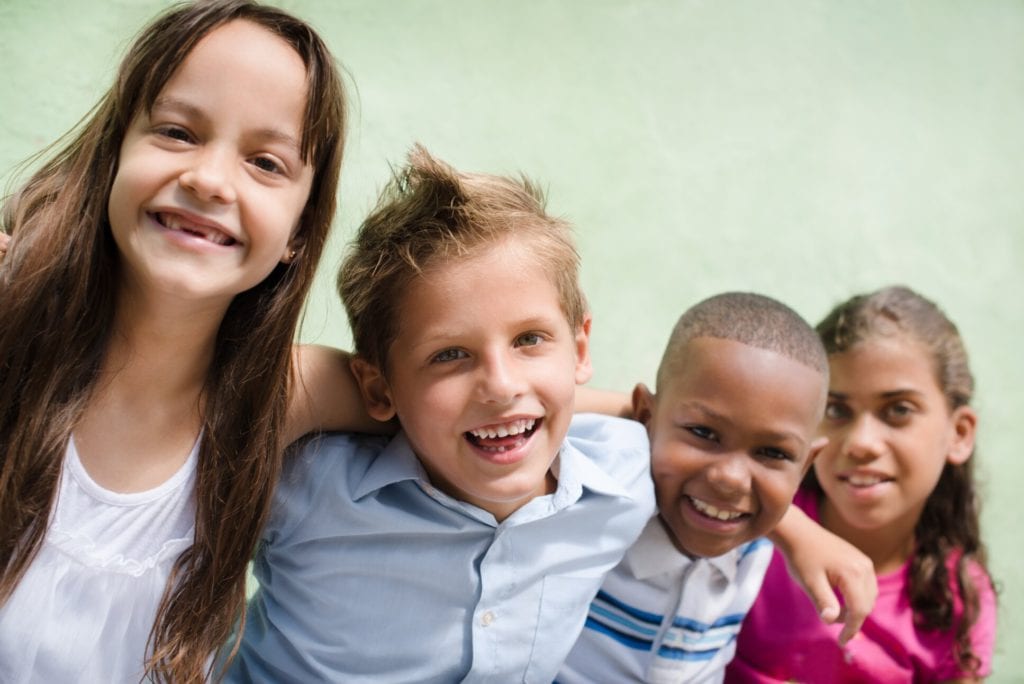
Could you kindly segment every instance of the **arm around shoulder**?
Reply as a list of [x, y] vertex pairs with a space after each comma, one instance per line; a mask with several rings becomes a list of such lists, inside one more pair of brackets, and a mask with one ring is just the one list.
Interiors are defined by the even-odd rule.
[[[769, 537], [785, 557], [791, 573], [814, 602], [823, 620], [829, 622], [844, 621], [844, 627], [840, 635], [840, 643], [845, 644], [857, 632], [872, 609], [878, 592], [877, 580], [871, 560], [853, 545], [820, 526], [795, 505], [791, 505]], [[842, 594], [846, 606], [841, 609], [835, 594], [836, 589]]]
[[396, 426], [390, 423], [382, 423], [371, 418], [367, 412], [354, 376], [350, 369], [351, 353], [320, 345], [295, 345], [293, 349], [293, 371], [294, 383], [290, 389], [286, 429], [285, 444], [290, 444], [305, 434], [316, 431], [335, 431], [339, 430], [377, 434], [388, 434], [396, 432]]

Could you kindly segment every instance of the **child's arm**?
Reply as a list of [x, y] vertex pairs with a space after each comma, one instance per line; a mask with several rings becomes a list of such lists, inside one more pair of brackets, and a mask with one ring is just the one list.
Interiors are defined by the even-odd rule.
[[397, 426], [391, 423], [380, 423], [369, 416], [363, 403], [361, 394], [349, 366], [351, 355], [344, 351], [319, 345], [295, 345], [293, 349], [293, 366], [295, 383], [290, 392], [285, 434], [285, 444], [289, 444], [310, 432], [322, 430], [340, 430], [381, 434], [395, 433]]
[[616, 391], [595, 389], [585, 386], [577, 386], [576, 390], [574, 412], [579, 413], [596, 413], [626, 418], [633, 418], [633, 410], [631, 398], [629, 394]]
[[[877, 580], [871, 560], [856, 547], [817, 524], [795, 505], [791, 505], [769, 537], [787, 560], [791, 575], [800, 583], [817, 607], [822, 619], [828, 622], [844, 621], [844, 626], [838, 642], [843, 645], [856, 634], [873, 607], [877, 593]], [[833, 588], [842, 594], [845, 606], [841, 608]]]

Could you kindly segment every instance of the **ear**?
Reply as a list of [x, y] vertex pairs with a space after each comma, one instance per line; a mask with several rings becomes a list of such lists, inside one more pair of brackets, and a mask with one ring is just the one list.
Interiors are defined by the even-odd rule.
[[583, 384], [590, 380], [593, 371], [589, 351], [589, 338], [592, 322], [591, 314], [587, 313], [575, 336], [575, 345], [576, 359], [575, 380], [576, 384]]
[[279, 261], [286, 265], [291, 264], [301, 253], [304, 242], [305, 241], [301, 238], [297, 236], [292, 238], [286, 246], [284, 253]]
[[950, 418], [951, 423], [952, 435], [947, 461], [955, 465], [960, 465], [966, 462], [972, 455], [974, 448], [977, 423], [977, 415], [970, 406], [961, 406], [953, 411]]
[[828, 437], [819, 437], [811, 443], [808, 455], [806, 461], [803, 465], [801, 475], [805, 475], [810, 469], [816, 458], [827, 445], [828, 441]]
[[653, 415], [655, 408], [656, 397], [642, 382], [636, 385], [632, 394], [633, 414], [633, 418], [647, 427], [649, 433]]
[[374, 419], [381, 422], [386, 422], [392, 419], [396, 414], [388, 383], [384, 375], [377, 366], [356, 355], [350, 362], [350, 367], [359, 387], [362, 398], [368, 414]]

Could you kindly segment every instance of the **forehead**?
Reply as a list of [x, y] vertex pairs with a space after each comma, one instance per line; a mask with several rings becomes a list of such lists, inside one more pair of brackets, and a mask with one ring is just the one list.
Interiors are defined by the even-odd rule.
[[487, 245], [453, 259], [436, 258], [424, 272], [409, 281], [399, 299], [399, 334], [454, 334], [460, 330], [477, 328], [485, 324], [514, 326], [533, 320], [567, 323], [559, 292], [543, 260], [538, 259], [528, 243], [508, 239]]
[[665, 403], [668, 408], [682, 404], [699, 405], [721, 416], [742, 424], [757, 424], [761, 430], [787, 423], [792, 431], [798, 425], [801, 431], [814, 428], [823, 406], [827, 388], [825, 375], [783, 354], [727, 339], [699, 337], [690, 340], [678, 352], [678, 356], [658, 393], [659, 404]]
[[[256, 23], [243, 19], [237, 19], [216, 27], [198, 41], [160, 90], [157, 100], [183, 100], [191, 106], [206, 109], [225, 103], [238, 102], [247, 103], [245, 109], [236, 113], [241, 117], [286, 119], [290, 128], [302, 129], [307, 95], [306, 68], [302, 58], [287, 41]], [[251, 106], [258, 101], [259, 107]]]
[[875, 336], [861, 341], [842, 352], [829, 355], [831, 390], [846, 393], [878, 393], [894, 391], [896, 388], [941, 392], [931, 353], [923, 343], [908, 334]]

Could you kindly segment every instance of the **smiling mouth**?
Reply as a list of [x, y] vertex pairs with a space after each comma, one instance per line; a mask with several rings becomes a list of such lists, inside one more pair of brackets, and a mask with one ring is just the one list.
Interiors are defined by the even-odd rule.
[[707, 517], [724, 522], [731, 522], [745, 517], [749, 517], [750, 514], [736, 511], [728, 511], [717, 507], [711, 504], [687, 495], [687, 499], [698, 512]]
[[541, 424], [543, 419], [521, 419], [512, 422], [475, 429], [464, 433], [467, 440], [476, 447], [492, 453], [500, 453], [514, 449], [526, 443]]
[[169, 230], [184, 233], [204, 239], [214, 244], [222, 246], [231, 246], [237, 243], [235, 239], [215, 228], [190, 222], [175, 214], [164, 212], [153, 213], [154, 219], [161, 225]]
[[840, 480], [856, 488], [865, 488], [892, 481], [892, 478], [876, 475], [850, 475], [846, 476], [840, 476]]

